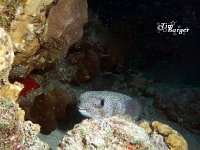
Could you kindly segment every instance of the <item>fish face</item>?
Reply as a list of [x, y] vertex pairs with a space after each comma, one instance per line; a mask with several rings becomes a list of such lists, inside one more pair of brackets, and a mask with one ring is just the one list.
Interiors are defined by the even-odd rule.
[[87, 99], [82, 99], [80, 96], [79, 100], [79, 104], [78, 107], [80, 113], [84, 116], [91, 118], [98, 118], [106, 116], [105, 112], [106, 114], [105, 108], [106, 110], [105, 104], [106, 106], [106, 100], [100, 97], [97, 97], [93, 96]]

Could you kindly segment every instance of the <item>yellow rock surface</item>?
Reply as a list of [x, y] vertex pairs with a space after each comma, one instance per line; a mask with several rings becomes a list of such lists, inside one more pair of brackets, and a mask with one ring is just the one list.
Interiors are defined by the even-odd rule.
[[10, 34], [14, 44], [14, 51], [17, 52], [21, 52], [16, 55], [17, 58], [15, 58], [14, 65], [17, 65], [24, 61], [31, 56], [35, 54], [37, 50], [40, 46], [39, 40], [37, 34], [41, 34], [43, 32], [45, 25], [46, 22], [45, 11], [41, 11], [43, 10], [49, 5], [50, 5], [53, 0], [27, 0], [23, 5], [19, 6], [18, 10], [15, 17], [15, 21], [12, 22], [10, 30]]
[[152, 126], [154, 130], [161, 134], [165, 135], [166, 136], [172, 133], [177, 134], [177, 130], [176, 132], [174, 129], [167, 125], [159, 122], [158, 121], [154, 121], [153, 123], [152, 121]]
[[171, 134], [165, 138], [165, 140], [167, 144], [170, 148], [170, 150], [188, 150], [188, 145], [184, 138], [182, 136], [175, 134]]
[[147, 121], [143, 121], [138, 125], [141, 127], [145, 129], [146, 133], [150, 134], [152, 131], [152, 130], [148, 122]]
[[2, 97], [6, 99], [10, 99], [16, 101], [17, 101], [20, 91], [23, 89], [23, 85], [17, 82], [13, 83], [15, 84], [7, 84], [1, 87], [0, 90], [0, 97]]

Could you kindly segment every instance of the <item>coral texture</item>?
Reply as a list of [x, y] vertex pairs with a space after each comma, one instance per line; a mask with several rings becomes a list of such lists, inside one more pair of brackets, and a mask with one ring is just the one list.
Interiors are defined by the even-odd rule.
[[72, 130], [68, 131], [64, 137], [60, 142], [58, 146], [59, 150], [87, 149], [101, 149], [132, 150], [162, 150], [188, 150], [187, 143], [183, 137], [170, 127], [157, 121], [150, 123], [143, 121], [138, 124], [132, 122], [130, 118], [123, 116], [118, 115], [113, 117], [98, 119], [87, 119], [76, 125]]
[[170, 150], [188, 150], [188, 145], [185, 139], [176, 131], [167, 125], [165, 124], [163, 124], [157, 121], [153, 121], [151, 125], [152, 125], [154, 131], [157, 131], [159, 134], [164, 135], [165, 139], [165, 141], [167, 144]]
[[[10, 25], [7, 25], [9, 32], [14, 44], [14, 48], [15, 56], [13, 67], [9, 75], [14, 78], [17, 77], [24, 77], [28, 75], [32, 70], [37, 69], [43, 69], [47, 66], [62, 58], [67, 54], [68, 48], [82, 36], [82, 32], [83, 26], [87, 21], [87, 1], [85, 0], [81, 1], [75, 0], [64, 1], [66, 0], [60, 0], [56, 2], [52, 0], [38, 0], [34, 1], [30, 0], [24, 1], [17, 1], [12, 14], [12, 19], [8, 19]], [[0, 4], [3, 10], [11, 9], [10, 3], [8, 4]], [[0, 11], [0, 14], [4, 14], [4, 11]], [[0, 19], [0, 26], [1, 24], [1, 17]], [[58, 32], [59, 36], [56, 36]]]
[[3, 84], [4, 85], [8, 82], [8, 78], [9, 72], [11, 68], [12, 62], [13, 64], [14, 55], [13, 48], [13, 44], [10, 37], [5, 31], [4, 29], [0, 27], [0, 88]]
[[1, 97], [0, 100], [0, 142], [0, 149], [6, 149], [4, 150], [11, 149], [37, 149], [46, 150], [50, 149], [48, 145], [39, 140], [40, 139], [36, 136], [40, 130], [40, 126], [32, 123], [33, 122], [28, 121], [24, 122], [23, 117], [24, 117], [24, 113], [23, 112], [15, 102], [11, 100], [5, 99]]
[[[81, 1], [77, 0], [67, 0], [69, 1], [63, 0], [58, 0], [58, 1], [55, 6], [53, 6], [49, 13], [49, 16], [47, 22], [48, 23], [47, 32], [45, 35], [45, 40], [48, 40], [52, 38], [58, 39], [63, 35], [61, 34], [65, 34], [71, 30], [71, 32], [77, 30], [77, 35], [73, 34], [75, 38], [78, 34], [78, 32], [82, 32], [81, 29], [83, 24], [86, 22], [87, 18], [87, 13], [86, 8], [87, 10], [87, 4], [86, 0]], [[67, 34], [68, 37], [71, 34]], [[65, 41], [68, 42], [70, 41]]]
[[31, 120], [35, 123], [37, 123], [41, 125], [41, 132], [45, 134], [47, 134], [51, 133], [51, 131], [55, 130], [59, 121], [67, 121], [70, 117], [73, 112], [76, 108], [76, 101], [68, 92], [63, 90], [64, 89], [56, 88], [55, 88], [40, 95], [35, 98], [33, 105], [32, 105], [30, 114], [31, 116]]
[[15, 101], [18, 99], [19, 93], [23, 87], [22, 85], [16, 82], [13, 84], [9, 83], [8, 78], [9, 72], [11, 68], [11, 66], [13, 62], [13, 46], [10, 38], [2, 28], [0, 28], [0, 73], [1, 77], [0, 94], [0, 149], [10, 150], [11, 149], [17, 150], [18, 149], [37, 149], [46, 150], [50, 149], [48, 145], [45, 143], [39, 140], [39, 139], [36, 135], [39, 133], [40, 129], [39, 125], [34, 124], [30, 122], [26, 122], [24, 121], [24, 117], [25, 113], [24, 112]]
[[17, 101], [19, 97], [19, 92], [23, 89], [23, 85], [17, 82], [16, 82], [13, 84], [8, 83], [0, 88], [0, 96], [5, 98], [7, 99], [11, 99], [15, 101]]
[[131, 147], [134, 149], [140, 150], [145, 149], [149, 149], [153, 148], [153, 146], [148, 135], [144, 130], [144, 129], [131, 122], [129, 119], [121, 117], [112, 117], [110, 118], [106, 118], [98, 120], [91, 120], [87, 119], [85, 120], [81, 123], [77, 125], [70, 131], [66, 133], [66, 134], [60, 143], [58, 149], [60, 150], [64, 150], [69, 149], [67, 150], [80, 149], [127, 149]]

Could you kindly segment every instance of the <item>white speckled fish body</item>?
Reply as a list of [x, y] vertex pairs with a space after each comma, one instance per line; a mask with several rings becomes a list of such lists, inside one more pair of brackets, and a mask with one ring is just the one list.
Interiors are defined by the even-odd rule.
[[79, 106], [78, 104], [79, 111], [81, 114], [87, 117], [96, 118], [107, 117], [112, 116], [116, 114], [122, 114], [130, 116], [134, 119], [138, 118], [141, 112], [141, 106], [136, 98], [133, 98], [129, 96], [117, 92], [107, 91], [89, 91], [82, 94], [81, 95], [79, 99]]

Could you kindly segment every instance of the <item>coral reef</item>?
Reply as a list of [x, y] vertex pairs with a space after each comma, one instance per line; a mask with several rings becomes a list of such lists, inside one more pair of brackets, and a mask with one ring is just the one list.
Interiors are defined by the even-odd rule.
[[50, 132], [54, 130], [55, 130], [59, 121], [67, 121], [71, 116], [73, 112], [76, 108], [76, 101], [68, 92], [64, 90], [59, 88], [56, 88], [37, 96], [36, 97], [32, 105], [30, 112], [31, 120], [35, 123], [37, 123], [41, 125], [41, 133], [46, 134], [52, 133]]
[[22, 0], [1, 0], [0, 3], [0, 14], [1, 12], [0, 21], [0, 26], [4, 28], [5, 30], [9, 30], [10, 26], [11, 26], [11, 22], [15, 19], [15, 14], [17, 10], [18, 6], [19, 8], [20, 2]]
[[[149, 150], [154, 150], [152, 149], [161, 150], [187, 150], [187, 143], [179, 133], [168, 126], [156, 121], [149, 124], [148, 122], [144, 121], [139, 124], [139, 126], [131, 121], [130, 118], [123, 116], [114, 116], [108, 118], [91, 120], [93, 119], [87, 119], [83, 121], [79, 124], [75, 126], [72, 130], [68, 131], [64, 137], [59, 143], [58, 148], [60, 150], [69, 149], [67, 150], [78, 149], [115, 149], [142, 150], [142, 149]], [[165, 134], [162, 134], [166, 127], [169, 131]], [[144, 123], [146, 127], [147, 130], [143, 129], [144, 127]]]
[[1, 71], [0, 78], [0, 87], [6, 84], [7, 82], [8, 84], [8, 78], [9, 72], [11, 68], [12, 62], [13, 64], [14, 55], [13, 48], [13, 44], [10, 37], [5, 31], [4, 29], [0, 27], [0, 56], [1, 60], [0, 58], [0, 73]]
[[115, 72], [122, 72], [123, 68], [125, 71], [127, 66], [126, 61], [128, 49], [124, 45], [120, 40], [115, 38], [111, 33], [102, 27], [98, 20], [94, 20], [91, 17], [88, 24], [87, 22], [85, 29], [84, 27], [84, 32], [83, 36], [80, 40], [70, 47], [68, 54], [66, 58], [58, 63], [56, 68], [54, 72], [57, 76], [62, 82], [69, 82], [74, 84], [78, 84], [88, 82], [92, 79], [96, 78], [99, 73], [111, 74]]
[[[36, 54], [37, 51], [40, 47], [40, 38], [45, 28], [45, 24], [46, 18], [45, 14], [46, 12], [47, 6], [51, 4], [52, 0], [47, 0], [43, 1], [39, 0], [34, 1], [28, 0], [23, 3], [24, 2], [21, 2], [17, 9], [17, 11], [15, 14], [15, 19], [11, 22], [10, 33], [12, 39], [14, 44], [15, 58], [13, 66], [13, 69], [23, 63], [26, 63], [26, 67], [25, 65], [22, 71], [21, 69], [21, 76], [27, 72], [30, 72], [34, 67], [34, 65], [30, 63], [30, 58], [33, 59], [32, 57]], [[38, 59], [38, 61], [43, 61], [39, 59]], [[11, 72], [11, 76], [13, 72]]]
[[153, 129], [153, 131], [157, 131], [157, 132], [165, 137], [165, 141], [167, 144], [170, 150], [188, 150], [188, 145], [185, 139], [176, 131], [169, 126], [165, 124], [163, 124], [157, 121], [155, 121], [151, 123], [151, 125]]
[[[52, 0], [38, 0], [34, 1], [28, 0], [19, 0], [15, 1], [13, 0], [11, 1], [3, 1], [0, 5], [0, 26], [4, 27], [9, 33], [13, 42], [14, 47], [15, 57], [12, 70], [11, 69], [10, 76], [13, 78], [20, 77], [24, 77], [28, 75], [32, 70], [37, 69], [43, 69], [47, 66], [64, 57], [68, 50], [68, 48], [82, 36], [82, 30], [83, 26], [87, 21], [87, 1], [85, 0], [80, 2], [76, 0], [64, 1], [66, 0], [60, 0], [56, 2]], [[54, 33], [57, 33], [57, 30], [59, 30], [59, 36], [55, 36]], [[59, 18], [59, 21], [56, 20]]]
[[70, 53], [69, 56], [62, 60], [57, 63], [55, 68], [52, 72], [52, 75], [57, 78], [62, 82], [64, 83], [69, 82], [67, 83], [77, 84], [84, 83], [98, 76], [100, 72], [100, 64], [99, 57], [96, 51], [91, 49], [85, 49], [84, 52], [77, 51], [77, 52]]
[[128, 118], [118, 117], [109, 117], [111, 118], [106, 118], [98, 120], [91, 120], [87, 119], [85, 120], [81, 123], [77, 125], [70, 131], [68, 131], [60, 143], [58, 148], [59, 150], [70, 149], [68, 150], [77, 149], [127, 149], [129, 148], [141, 150], [142, 149], [149, 149], [153, 148], [153, 145], [152, 145], [149, 137], [142, 127], [141, 128], [135, 124], [130, 120]]
[[[53, 6], [49, 12], [49, 15], [47, 21], [48, 27], [44, 38], [45, 40], [46, 41], [53, 38], [58, 39], [64, 34], [67, 34], [65, 35], [64, 35], [67, 40], [69, 37], [76, 41], [77, 37], [81, 38], [79, 37], [83, 34], [80, 34], [82, 29], [82, 26], [86, 23], [87, 19], [87, 1], [85, 0], [81, 1], [75, 0], [67, 0], [69, 1], [62, 0], [58, 0], [58, 2]], [[75, 31], [78, 33], [74, 34], [70, 34], [70, 32], [74, 32]], [[69, 44], [70, 41], [66, 41], [67, 43], [65, 44]]]
[[48, 145], [40, 140], [37, 136], [38, 132], [39, 134], [40, 129], [39, 125], [33, 124], [34, 123], [24, 121], [24, 117], [25, 113], [24, 112], [19, 106], [16, 102], [18, 98], [19, 94], [23, 87], [24, 86], [19, 83], [15, 82], [16, 83], [12, 84], [8, 81], [8, 77], [14, 57], [13, 50], [13, 46], [10, 38], [4, 30], [4, 29], [0, 28], [0, 43], [1, 47], [0, 52], [0, 73], [1, 77], [0, 94], [0, 149], [4, 149], [6, 150], [13, 149], [17, 150], [18, 149], [37, 149], [46, 150], [50, 149]]
[[148, 150], [188, 150], [188, 145], [184, 138], [176, 131], [167, 125], [161, 123], [157, 121], [150, 123], [146, 121], [139, 122], [139, 125], [132, 122], [130, 118], [123, 116], [116, 115], [112, 117], [100, 119], [87, 119], [83, 121], [79, 124], [75, 126], [72, 130], [68, 131], [64, 137], [60, 142], [58, 146], [59, 150], [85, 149], [119, 149], [140, 150], [144, 149]]
[[23, 85], [17, 82], [13, 83], [15, 84], [11, 84], [9, 83], [0, 88], [0, 97], [3, 97], [7, 99], [11, 99], [15, 101], [17, 101], [19, 97], [19, 92], [23, 89]]
[[165, 112], [168, 118], [177, 122], [183, 126], [184, 127], [195, 133], [200, 134], [200, 118], [200, 111], [199, 113], [200, 105], [200, 100], [199, 102], [200, 96], [200, 89], [198, 88], [172, 88], [164, 86], [162, 84], [160, 85], [155, 85], [148, 88], [147, 91], [148, 94], [153, 96], [157, 99], [156, 100], [155, 104], [158, 109]]
[[15, 102], [11, 100], [5, 99], [1, 97], [0, 100], [0, 142], [0, 149], [37, 149], [46, 150], [50, 149], [48, 145], [39, 140], [40, 139], [36, 136], [40, 130], [40, 126], [29, 121], [24, 122], [23, 117], [24, 119], [24, 113]]

